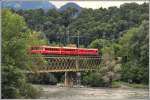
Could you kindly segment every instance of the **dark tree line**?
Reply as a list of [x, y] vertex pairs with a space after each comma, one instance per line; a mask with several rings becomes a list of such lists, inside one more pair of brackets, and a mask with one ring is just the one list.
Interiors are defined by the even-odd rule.
[[[102, 38], [104, 36], [105, 39], [112, 40], [112, 38], [118, 39], [121, 35], [131, 27], [137, 26], [141, 24], [143, 20], [148, 20], [148, 4], [144, 3], [140, 5], [135, 3], [130, 3], [132, 4], [124, 4], [119, 7], [121, 8], [113, 7], [109, 7], [108, 9], [104, 8], [100, 8], [95, 10], [82, 8], [80, 13], [77, 15], [75, 14], [79, 11], [74, 8], [69, 8], [63, 12], [59, 12], [55, 9], [50, 9], [49, 11], [45, 12], [45, 11], [41, 9], [35, 10], [29, 10], [25, 11], [21, 10], [16, 12], [21, 15], [23, 15], [29, 27], [37, 31], [41, 31], [45, 33], [48, 38], [50, 42], [56, 42], [56, 43], [60, 42], [58, 38], [61, 38], [61, 42], [64, 43], [66, 42], [67, 32], [66, 30], [69, 30], [71, 40], [69, 43], [76, 43], [76, 38], [71, 37], [72, 36], [77, 35], [77, 31], [80, 33], [81, 37], [81, 45], [83, 45], [87, 47], [92, 41], [98, 38]], [[69, 25], [69, 29], [68, 28]]]

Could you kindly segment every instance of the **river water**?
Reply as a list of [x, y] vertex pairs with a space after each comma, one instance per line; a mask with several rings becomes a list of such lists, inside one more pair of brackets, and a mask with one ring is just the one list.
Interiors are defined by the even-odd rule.
[[149, 92], [148, 89], [141, 89], [125, 88], [86, 88], [88, 87], [80, 88], [73, 88], [61, 87], [46, 85], [34, 85], [39, 88], [42, 92], [42, 94], [40, 98], [42, 99], [59, 100], [92, 100], [109, 99], [115, 99], [113, 100], [120, 99], [148, 99]]

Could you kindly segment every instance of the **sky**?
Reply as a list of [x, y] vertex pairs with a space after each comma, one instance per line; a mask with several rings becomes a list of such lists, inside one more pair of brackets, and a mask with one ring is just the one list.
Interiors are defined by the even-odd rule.
[[130, 1], [74, 1], [70, 0], [72, 1], [48, 1], [53, 4], [58, 8], [59, 8], [65, 4], [71, 2], [75, 3], [84, 8], [88, 8], [97, 9], [101, 7], [106, 8], [113, 6], [117, 6], [118, 8], [121, 4], [135, 2], [139, 4], [141, 4], [145, 2], [147, 0], [139, 1], [135, 0], [134, 2], [134, 0]]

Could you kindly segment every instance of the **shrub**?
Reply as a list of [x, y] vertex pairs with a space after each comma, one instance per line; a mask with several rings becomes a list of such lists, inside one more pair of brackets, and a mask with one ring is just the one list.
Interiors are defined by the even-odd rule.
[[95, 72], [96, 73], [84, 73], [82, 77], [81, 82], [83, 85], [88, 85], [94, 87], [105, 86], [105, 84], [102, 78], [101, 79], [101, 75], [99, 73]]

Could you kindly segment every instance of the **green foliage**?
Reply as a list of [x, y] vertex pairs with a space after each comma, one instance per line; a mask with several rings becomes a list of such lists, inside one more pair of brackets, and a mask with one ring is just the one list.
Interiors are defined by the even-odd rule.
[[[37, 97], [39, 92], [29, 84], [27, 83], [25, 74], [22, 72], [28, 69], [32, 66], [32, 62], [30, 61], [29, 48], [29, 40], [31, 40], [31, 37], [29, 36], [33, 35], [34, 32], [31, 32], [26, 26], [24, 18], [8, 10], [2, 10], [2, 52], [2, 94], [2, 98], [8, 99], [13, 98], [35, 98]], [[33, 44], [35, 39], [36, 37], [32, 39]]]
[[37, 74], [33, 73], [35, 74], [29, 74], [28, 76], [29, 80], [28, 78], [29, 82], [31, 82], [37, 84], [49, 84], [53, 85], [57, 83], [57, 80], [53, 74], [49, 73], [40, 73], [42, 74], [38, 73]]
[[39, 98], [41, 95], [41, 91], [39, 89], [35, 89], [31, 84], [25, 84], [24, 88], [21, 88], [22, 94], [23, 95], [25, 96], [23, 98], [31, 99], [29, 98], [35, 99]]
[[14, 66], [2, 66], [2, 98], [19, 98], [21, 95], [20, 87], [21, 88], [23, 87], [20, 85], [23, 85], [25, 81], [24, 79], [26, 78], [24, 76], [18, 68], [14, 68]]
[[105, 45], [106, 46], [110, 45], [109, 41], [108, 41], [104, 39], [97, 39], [93, 41], [92, 41], [90, 45], [89, 46], [89, 47], [102, 49]]
[[148, 84], [141, 84], [133, 83], [131, 84], [126, 82], [120, 81], [115, 81], [117, 82], [113, 82], [114, 87], [118, 87], [127, 88], [135, 88], [135, 89], [139, 88], [144, 89], [148, 89], [149, 85], [148, 87]]
[[61, 13], [62, 17], [62, 21], [64, 26], [67, 27], [71, 22], [72, 24], [72, 21], [74, 20], [75, 16], [76, 12], [77, 14], [77, 9], [73, 8], [68, 8], [68, 9], [64, 11]]
[[[107, 40], [103, 39], [97, 39], [93, 41], [90, 45], [90, 47], [97, 48], [99, 48], [99, 51], [101, 55], [101, 63], [99, 69], [96, 73], [96, 76], [95, 74], [91, 76], [92, 75], [86, 76], [90, 78], [88, 79], [89, 78], [85, 78], [86, 80], [90, 82], [91, 77], [92, 78], [94, 79], [95, 76], [95, 78], [99, 77], [100, 81], [104, 83], [105, 83], [105, 86], [109, 86], [110, 88], [112, 86], [112, 82], [115, 80], [121, 79], [120, 78], [121, 64], [120, 59], [121, 61], [120, 57], [117, 56], [116, 53], [119, 48], [120, 50], [120, 45], [112, 43]], [[101, 84], [97, 83], [100, 82], [96, 80], [97, 81], [96, 85], [97, 84], [97, 86]], [[94, 85], [94, 82], [93, 83]]]
[[115, 55], [115, 51], [113, 45], [108, 47], [107, 46], [102, 49], [102, 55], [103, 53], [102, 57], [102, 61], [100, 66], [99, 73], [101, 73], [102, 78], [106, 84], [106, 85], [110, 87], [112, 86], [112, 82], [115, 80], [121, 79], [120, 78], [121, 65], [120, 60], [121, 60], [120, 57], [116, 57]]
[[80, 13], [78, 15], [76, 9], [70, 8], [62, 12], [59, 12], [55, 9], [51, 9], [46, 12], [45, 12], [41, 9], [35, 10], [17, 11], [17, 13], [18, 13], [24, 17], [29, 27], [37, 31], [41, 31], [45, 33], [50, 43], [55, 42], [59, 43], [60, 41], [64, 46], [66, 43], [67, 33], [66, 29], [67, 29], [69, 25], [69, 29], [70, 42], [76, 44], [76, 38], [70, 37], [76, 35], [77, 35], [77, 31], [79, 32], [81, 37], [80, 41], [80, 45], [84, 45], [87, 47], [90, 43], [96, 39], [101, 38], [112, 40], [112, 38], [119, 39], [120, 36], [131, 27], [134, 27], [142, 23], [143, 20], [148, 20], [148, 3], [144, 3], [140, 5], [135, 3], [129, 3], [125, 4], [122, 4], [120, 8], [114, 7], [109, 7], [108, 9], [104, 8], [100, 8], [95, 10], [82, 8]]
[[82, 75], [82, 79], [81, 80], [83, 81], [81, 81], [83, 85], [88, 85], [94, 87], [100, 87], [105, 86], [105, 82], [104, 81], [101, 77], [102, 77], [100, 73], [86, 73], [86, 72]]
[[121, 38], [119, 43], [122, 45], [122, 46], [119, 52], [120, 54], [125, 60], [123, 60], [123, 66], [122, 75], [122, 79], [125, 81], [132, 80], [132, 82], [141, 83], [148, 83], [148, 51], [149, 46], [148, 45], [148, 21], [143, 21], [143, 23], [138, 27], [130, 29], [127, 33], [126, 32], [122, 38]]
[[92, 41], [89, 46], [91, 48], [98, 48], [99, 50], [99, 54], [103, 55], [102, 54], [102, 49], [105, 47], [110, 45], [110, 42], [104, 39], [97, 39], [93, 41]]
[[132, 84], [127, 83], [125, 84], [132, 88], [137, 88], [135, 89], [140, 88], [141, 88], [144, 89], [142, 88], [148, 89], [149, 86], [144, 84], [136, 84], [134, 83]]
[[117, 81], [113, 81], [112, 84], [112, 88], [120, 88], [121, 86], [120, 82], [121, 83], [122, 82]]

